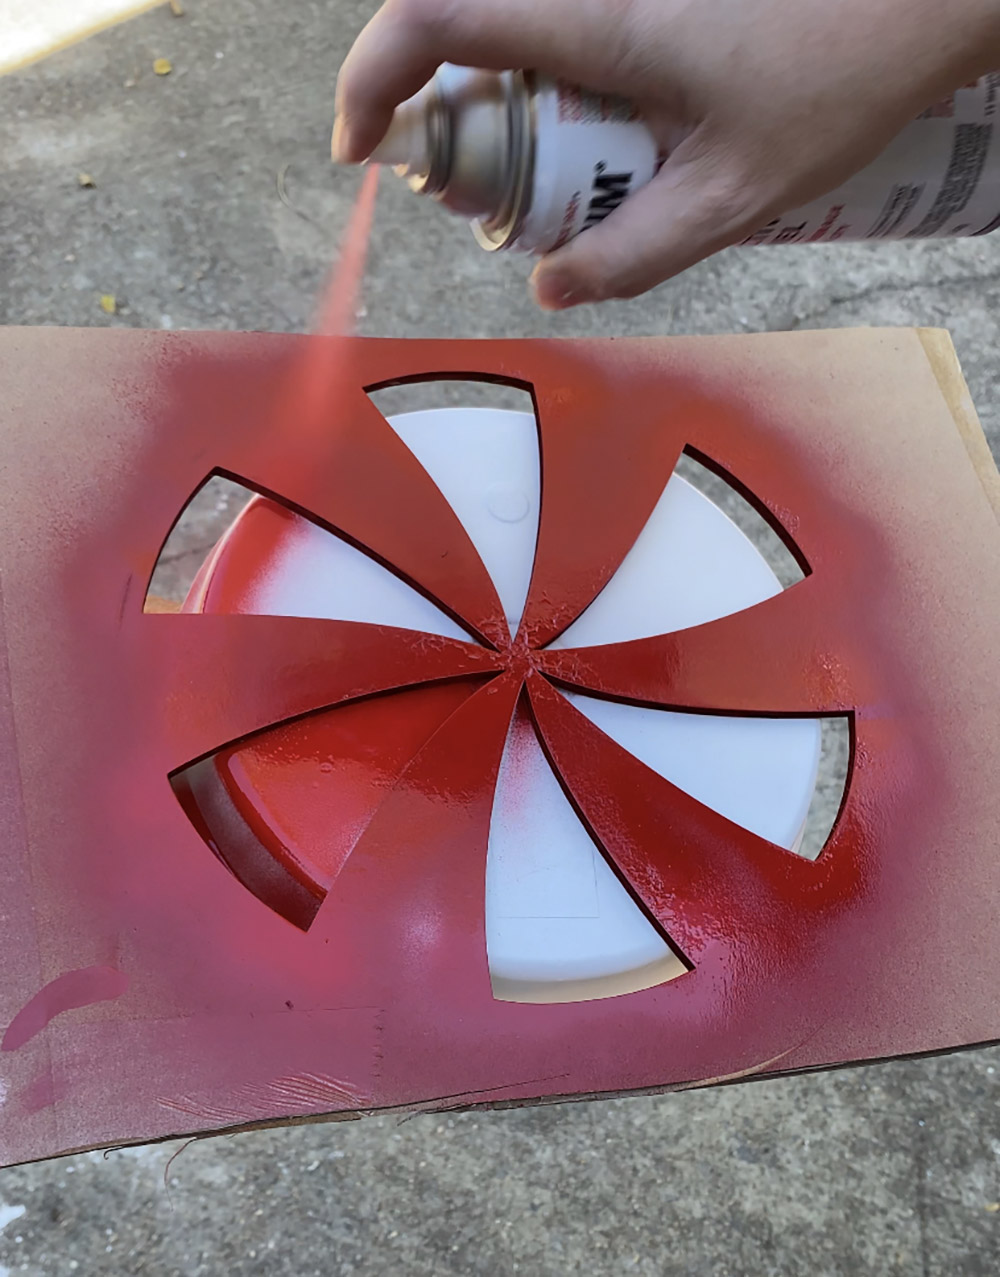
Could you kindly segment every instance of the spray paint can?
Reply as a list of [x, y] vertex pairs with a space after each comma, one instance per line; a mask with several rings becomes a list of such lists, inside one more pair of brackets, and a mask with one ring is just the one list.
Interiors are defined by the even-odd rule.
[[[444, 65], [421, 92], [401, 105], [372, 160], [393, 165], [413, 188], [470, 220], [475, 237], [486, 250], [513, 248], [538, 255], [552, 251], [602, 219], [653, 178], [665, 158], [636, 108], [628, 102], [530, 72], [487, 72]], [[777, 217], [745, 241], [747, 245], [983, 235], [1000, 227], [1000, 130], [996, 127], [1000, 73], [991, 73], [929, 108], [903, 130], [878, 159], [829, 195]]]

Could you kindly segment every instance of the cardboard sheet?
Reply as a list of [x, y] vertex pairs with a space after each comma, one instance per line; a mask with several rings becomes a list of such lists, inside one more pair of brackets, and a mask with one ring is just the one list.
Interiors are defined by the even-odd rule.
[[[991, 676], [1000, 628], [1000, 541], [994, 473], [945, 335], [900, 329], [598, 342], [436, 342], [38, 328], [0, 331], [0, 850], [5, 888], [0, 920], [0, 1162], [8, 1164], [82, 1148], [383, 1109], [507, 1103], [691, 1086], [1000, 1040], [993, 958], [1000, 942], [1000, 681]], [[617, 997], [536, 1005], [494, 999], [487, 970], [483, 916], [485, 847], [503, 742], [520, 704], [598, 850], [690, 969], [670, 982]], [[240, 879], [182, 800], [194, 764], [306, 714], [399, 705], [419, 687], [435, 728], [380, 798], [311, 910], [281, 908], [292, 867], [268, 862]], [[348, 540], [459, 618], [467, 642], [381, 626], [293, 617], [144, 612], [144, 598], [159, 551], [188, 500], [211, 474], [229, 475]], [[854, 747], [844, 806], [828, 843], [814, 863], [732, 825], [651, 772], [574, 709], [563, 690], [700, 713], [850, 716]], [[614, 576], [686, 448], [731, 480], [780, 531], [804, 567], [805, 579], [766, 602], [686, 631], [590, 648], [549, 647]], [[451, 377], [506, 381], [534, 391], [542, 461], [542, 500], [535, 566], [520, 631], [511, 638], [491, 579], [455, 513], [364, 392], [391, 382]], [[327, 381], [301, 395], [303, 369], [320, 366]]]

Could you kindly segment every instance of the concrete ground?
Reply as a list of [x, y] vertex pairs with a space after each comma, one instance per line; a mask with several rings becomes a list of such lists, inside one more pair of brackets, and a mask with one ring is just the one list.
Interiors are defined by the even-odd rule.
[[[1000, 1052], [992, 1050], [708, 1092], [493, 1114], [370, 1120], [77, 1157], [0, 1173], [0, 1277], [4, 1274], [315, 1275], [632, 1274], [731, 1277], [802, 1274], [993, 1277], [1000, 1269]], [[352, 0], [263, 5], [246, 0], [187, 0], [183, 19], [163, 8], [0, 82], [0, 320], [4, 323], [300, 330], [305, 327], [358, 180], [326, 162], [335, 70], [369, 8]], [[382, 190], [359, 327], [364, 333], [444, 335], [691, 333], [863, 324], [940, 324], [951, 328], [994, 449], [1000, 448], [1000, 239], [895, 246], [744, 250], [725, 254], [644, 300], [552, 318], [535, 311], [525, 291], [526, 264], [482, 255], [463, 229], [388, 181]], [[173, 61], [170, 76], [152, 74], [158, 56]], [[101, 295], [114, 295], [118, 313], [103, 313]], [[196, 535], [211, 536], [214, 516], [210, 510]]]

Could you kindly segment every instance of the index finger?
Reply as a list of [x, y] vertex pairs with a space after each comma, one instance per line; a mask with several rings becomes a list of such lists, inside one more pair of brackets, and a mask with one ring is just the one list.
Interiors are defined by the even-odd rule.
[[530, 68], [584, 83], [593, 89], [614, 91], [615, 48], [622, 48], [620, 22], [616, 24], [612, 8], [598, 0], [388, 0], [363, 30], [341, 68], [337, 88], [336, 159], [356, 163], [368, 158], [384, 135], [396, 107], [423, 87], [443, 62], [494, 70]]

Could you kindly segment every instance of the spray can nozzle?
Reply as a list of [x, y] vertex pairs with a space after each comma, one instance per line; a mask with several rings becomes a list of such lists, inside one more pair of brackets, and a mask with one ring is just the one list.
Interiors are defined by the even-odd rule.
[[[530, 252], [545, 252], [597, 220], [634, 188], [651, 179], [658, 163], [657, 145], [632, 106], [616, 99], [602, 98], [527, 71], [493, 72], [444, 64], [424, 88], [397, 108], [385, 136], [369, 159], [392, 167], [412, 188], [471, 221], [474, 234], [483, 248], [494, 249], [516, 246]], [[628, 163], [625, 173], [608, 166], [612, 151]], [[609, 173], [593, 192], [594, 174]]]
[[431, 162], [431, 144], [428, 131], [427, 113], [433, 88], [429, 85], [417, 95], [400, 105], [396, 110], [382, 140], [369, 157], [369, 161], [393, 167], [401, 177], [429, 173]]

